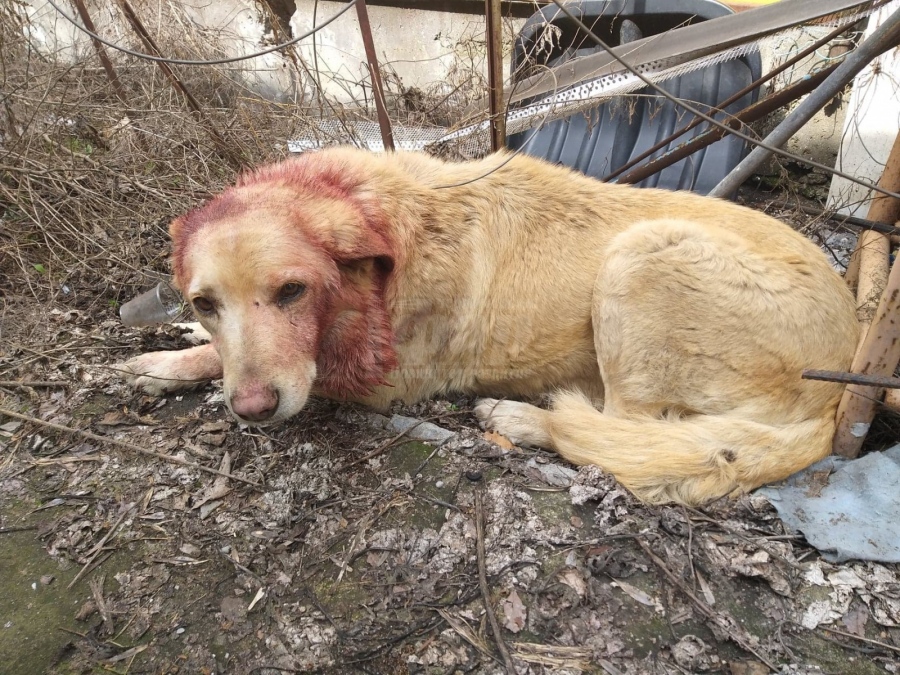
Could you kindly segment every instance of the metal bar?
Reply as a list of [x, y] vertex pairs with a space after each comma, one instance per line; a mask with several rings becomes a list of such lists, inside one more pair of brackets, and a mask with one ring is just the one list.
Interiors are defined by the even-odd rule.
[[[897, 10], [866, 40], [861, 43], [858, 48], [843, 61], [834, 72], [772, 131], [764, 140], [767, 145], [779, 148], [803, 126], [840, 91], [872, 60], [883, 52], [900, 44], [900, 10]], [[723, 197], [732, 194], [773, 153], [762, 146], [758, 146], [710, 192], [710, 196]]]
[[504, 102], [502, 62], [502, 43], [501, 0], [485, 0], [486, 34], [488, 69], [489, 99], [489, 109], [491, 125], [491, 151], [496, 152], [506, 147], [506, 119]]
[[802, 379], [834, 382], [874, 387], [900, 389], [900, 378], [874, 375], [867, 375], [845, 372], [818, 370], [804, 370], [802, 373]]
[[382, 80], [373, 39], [372, 31], [365, 0], [359, 0], [355, 5], [363, 41], [380, 130], [385, 151], [394, 151], [395, 149], [392, 127], [387, 111]]
[[[108, 56], [102, 43], [91, 37], [92, 44], [112, 86], [115, 94], [122, 103], [127, 105], [127, 95]], [[98, 33], [83, 0], [74, 0], [75, 5], [83, 23], [86, 28], [93, 33]]]
[[[242, 168], [246, 164], [218, 132], [198, 102], [169, 65], [163, 61], [156, 61], [158, 66], [169, 80], [173, 87], [183, 95], [190, 109], [197, 114], [203, 124], [205, 130], [225, 158], [236, 168]], [[119, 5], [130, 24], [148, 51], [161, 58], [162, 54], [154, 40], [142, 23], [127, 0], [118, 0]]]
[[[780, 74], [851, 28], [853, 24], [849, 24], [840, 26], [821, 39], [812, 44], [769, 72], [717, 105], [715, 109], [722, 110], [762, 85], [772, 80]], [[602, 178], [602, 182], [607, 182], [619, 176], [668, 145], [673, 141], [702, 123], [703, 119], [695, 116], [691, 122], [660, 141], [653, 146], [618, 169]]]
[[870, 219], [865, 219], [853, 216], [847, 216], [836, 213], [828, 214], [820, 208], [812, 207], [801, 204], [792, 203], [782, 205], [782, 208], [795, 208], [809, 215], [821, 217], [826, 220], [834, 222], [840, 225], [846, 225], [874, 231], [890, 235], [900, 235], [900, 230], [897, 226], [882, 222], [876, 222]]
[[[814, 90], [832, 72], [837, 68], [837, 63], [826, 68], [766, 97], [752, 105], [723, 120], [723, 124], [735, 129], [758, 120], [787, 104]], [[618, 179], [616, 183], [625, 184], [637, 183], [719, 140], [727, 134], [726, 130], [718, 127], [712, 127], [644, 165], [636, 167]]]

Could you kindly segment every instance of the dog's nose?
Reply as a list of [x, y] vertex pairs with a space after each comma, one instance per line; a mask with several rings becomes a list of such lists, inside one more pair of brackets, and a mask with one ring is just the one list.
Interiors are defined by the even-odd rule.
[[253, 422], [260, 422], [270, 419], [275, 413], [278, 407], [279, 399], [278, 390], [268, 385], [253, 385], [234, 392], [231, 397], [231, 408], [235, 415], [243, 419]]

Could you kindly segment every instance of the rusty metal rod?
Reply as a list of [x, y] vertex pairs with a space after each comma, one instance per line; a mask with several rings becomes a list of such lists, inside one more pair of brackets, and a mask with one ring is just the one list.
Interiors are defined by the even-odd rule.
[[[215, 128], [212, 122], [194, 97], [170, 66], [165, 61], [156, 61], [158, 66], [169, 80], [173, 87], [183, 95], [190, 109], [200, 118], [205, 130], [219, 150], [223, 157], [235, 168], [240, 169], [244, 167], [246, 163], [233, 149]], [[117, 0], [126, 18], [148, 51], [161, 58], [162, 54], [156, 43], [127, 0]]]
[[504, 102], [502, 63], [501, 0], [485, 0], [486, 28], [490, 116], [491, 150], [496, 152], [506, 147], [506, 118]]
[[855, 373], [819, 370], [805, 370], [801, 373], [803, 379], [852, 384], [882, 388], [887, 388], [900, 389], [900, 378], [874, 375], [867, 375]]
[[[92, 36], [91, 40], [96, 53], [105, 71], [116, 96], [123, 104], [127, 105], [127, 95], [107, 54], [102, 43]], [[74, 4], [85, 27], [93, 33], [97, 32], [91, 17], [83, 0], [74, 0]]]
[[[727, 106], [737, 101], [755, 89], [770, 81], [844, 32], [850, 29], [853, 24], [846, 24], [839, 27], [783, 63], [717, 105], [715, 109], [724, 111]], [[607, 182], [619, 176], [668, 145], [674, 140], [703, 123], [703, 119], [695, 116], [692, 121], [683, 127], [677, 130], [619, 168], [602, 178], [602, 182]]]
[[357, 16], [363, 41], [378, 120], [384, 148], [387, 151], [394, 151], [395, 147], [392, 126], [387, 111], [383, 85], [374, 44], [372, 31], [365, 0], [358, 0], [356, 7]]

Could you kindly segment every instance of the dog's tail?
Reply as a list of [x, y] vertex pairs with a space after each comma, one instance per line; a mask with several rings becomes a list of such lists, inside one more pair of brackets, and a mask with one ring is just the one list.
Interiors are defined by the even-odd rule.
[[772, 426], [726, 415], [695, 415], [669, 419], [626, 419], [602, 413], [579, 393], [563, 393], [556, 396], [552, 414], [548, 415], [553, 446], [563, 457], [576, 464], [594, 464], [613, 475], [639, 498], [648, 503], [675, 502], [696, 505], [738, 491], [749, 490], [769, 482], [782, 479], [824, 457], [830, 452], [834, 428], [833, 415], [823, 414], [822, 418]]

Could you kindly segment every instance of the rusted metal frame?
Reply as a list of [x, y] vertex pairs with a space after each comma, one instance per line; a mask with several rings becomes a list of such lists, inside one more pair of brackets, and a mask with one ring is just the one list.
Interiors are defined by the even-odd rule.
[[489, 96], [490, 132], [492, 152], [496, 152], [506, 147], [506, 113], [504, 103], [502, 49], [502, 43], [501, 0], [485, 0], [486, 32]]
[[[873, 318], [860, 344], [850, 369], [854, 373], [865, 375], [892, 376], [900, 360], [900, 264], [895, 259]], [[858, 455], [875, 414], [881, 392], [879, 387], [851, 384], [846, 387], [837, 411], [833, 450], [835, 454], [852, 458]], [[882, 222], [893, 222], [900, 218], [900, 200], [879, 193], [873, 200], [867, 215], [870, 219]], [[900, 133], [894, 142], [879, 183], [880, 187], [893, 191], [900, 189]], [[891, 247], [886, 241], [886, 250]]]
[[[845, 24], [837, 28], [825, 36], [780, 65], [717, 105], [715, 110], [723, 110], [755, 89], [772, 80], [786, 70], [816, 51], [841, 34], [852, 28], [853, 24]], [[605, 176], [600, 180], [607, 182], [621, 175], [666, 146], [676, 139], [703, 123], [703, 118], [695, 117], [690, 123], [679, 129], [650, 148], [615, 171]]]
[[[839, 65], [835, 63], [818, 72], [766, 97], [754, 104], [724, 119], [723, 124], [735, 129], [758, 120], [815, 89]], [[727, 132], [723, 128], [715, 127], [707, 130], [648, 163], [634, 168], [616, 181], [621, 184], [630, 184], [637, 183], [723, 138]]]
[[394, 151], [395, 149], [392, 127], [387, 110], [382, 79], [377, 59], [369, 17], [365, 0], [359, 0], [355, 6], [366, 55], [367, 62], [380, 130], [385, 151]]
[[[117, 98], [124, 104], [128, 105], [127, 95], [108, 56], [102, 43], [91, 37], [92, 44], [105, 72]], [[74, 0], [74, 4], [85, 27], [93, 33], [98, 33], [95, 26], [83, 0]]]
[[[200, 119], [206, 132], [214, 143], [219, 149], [223, 157], [235, 168], [243, 168], [246, 163], [215, 128], [212, 122], [192, 94], [169, 65], [163, 61], [156, 61], [158, 66], [169, 80], [175, 89], [183, 95], [189, 107]], [[156, 43], [127, 0], [116, 0], [126, 18], [146, 48], [150, 53], [159, 57], [164, 57]]]

